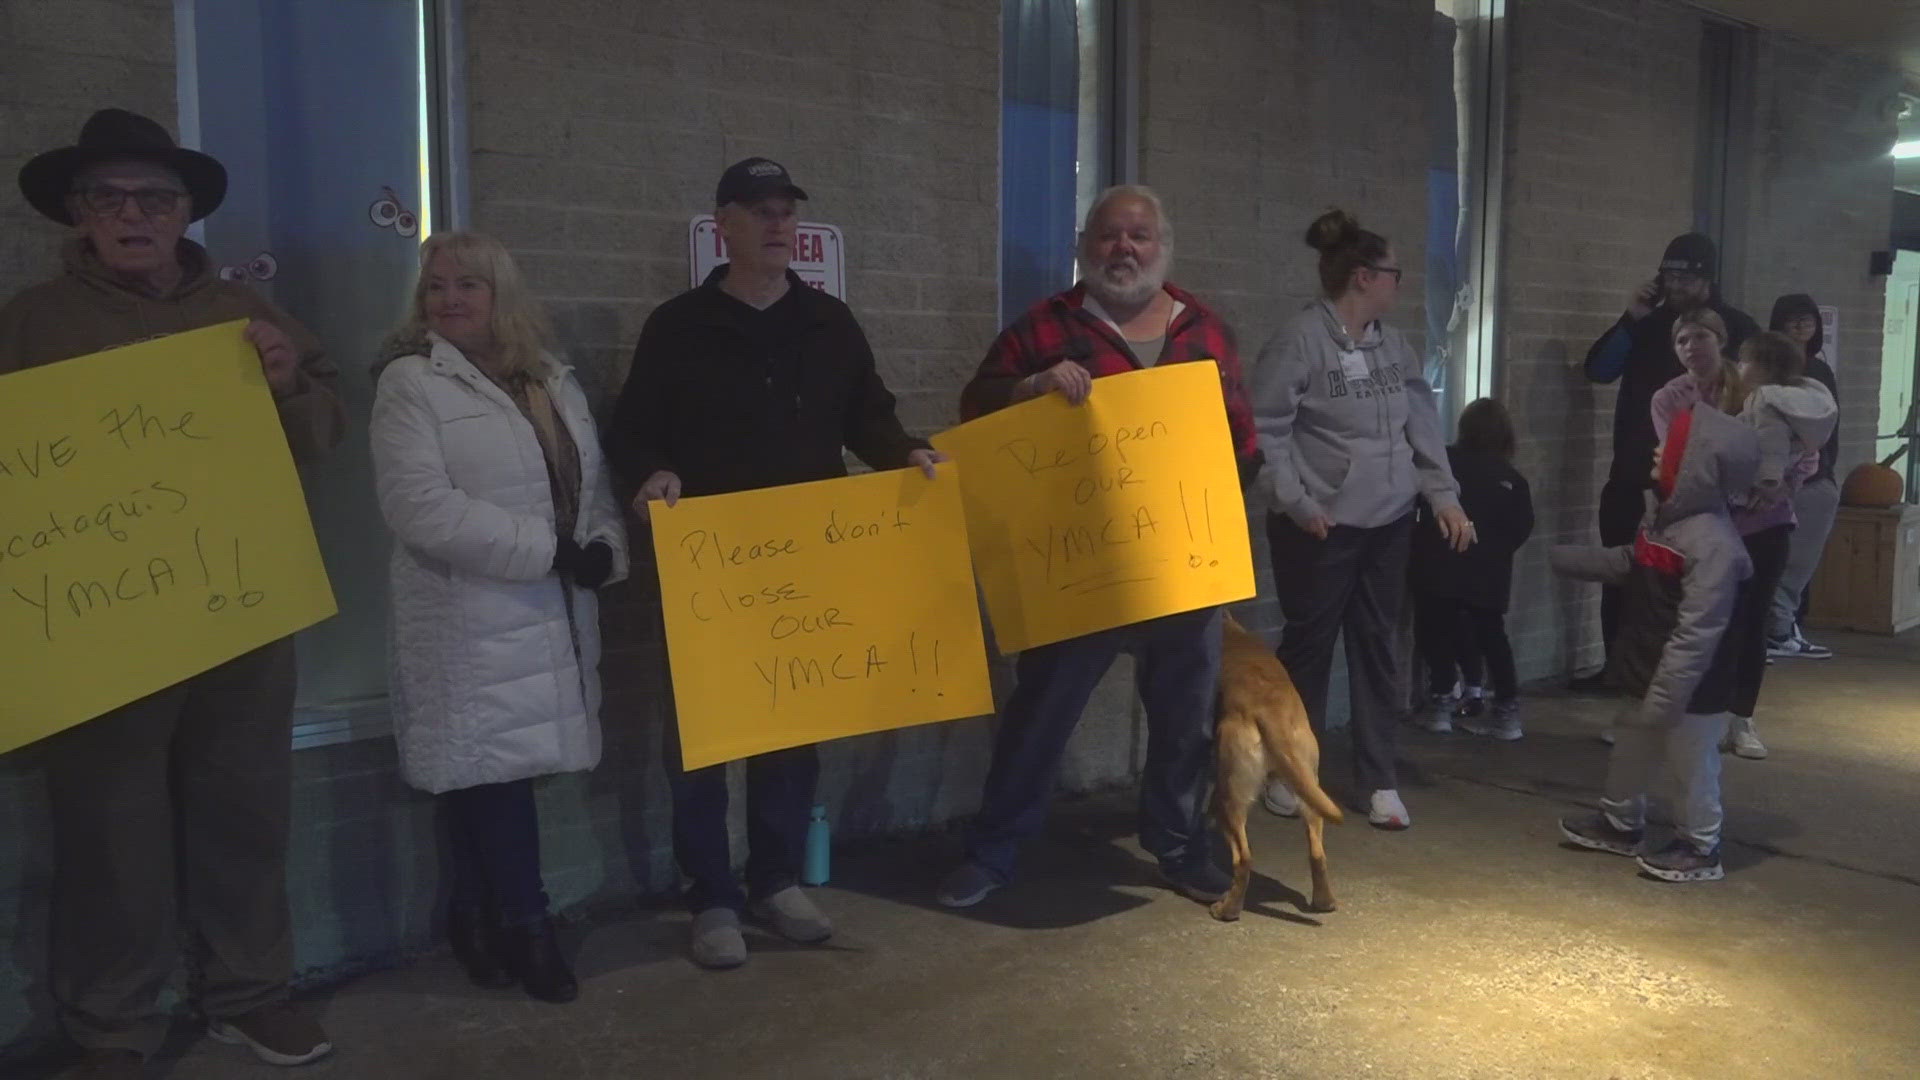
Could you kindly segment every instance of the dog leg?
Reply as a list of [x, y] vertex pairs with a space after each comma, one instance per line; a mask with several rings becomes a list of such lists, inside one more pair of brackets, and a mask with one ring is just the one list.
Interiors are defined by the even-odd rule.
[[1321, 815], [1304, 806], [1302, 816], [1305, 822], [1308, 839], [1312, 893], [1310, 909], [1317, 912], [1332, 912], [1336, 907], [1328, 879], [1326, 857], [1323, 841], [1324, 821]]
[[1210, 906], [1211, 915], [1222, 921], [1236, 921], [1241, 912], [1251, 873], [1251, 852], [1246, 830], [1247, 815], [1267, 773], [1265, 755], [1258, 730], [1251, 721], [1241, 716], [1231, 715], [1219, 724], [1216, 733], [1217, 776], [1214, 801], [1215, 816], [1231, 847], [1233, 862], [1233, 882], [1227, 894]]

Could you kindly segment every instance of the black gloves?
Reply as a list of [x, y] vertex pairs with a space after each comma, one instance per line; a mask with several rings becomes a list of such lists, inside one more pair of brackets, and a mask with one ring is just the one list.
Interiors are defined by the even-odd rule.
[[613, 562], [611, 548], [603, 541], [593, 540], [583, 547], [569, 536], [559, 536], [557, 540], [553, 570], [571, 578], [579, 586], [590, 589], [597, 589], [606, 584], [611, 575]]

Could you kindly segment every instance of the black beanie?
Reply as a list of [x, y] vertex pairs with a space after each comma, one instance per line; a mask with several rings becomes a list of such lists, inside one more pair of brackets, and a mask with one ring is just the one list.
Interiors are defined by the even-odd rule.
[[1693, 232], [1678, 236], [1669, 242], [1659, 268], [1664, 272], [1668, 271], [1694, 274], [1711, 281], [1717, 280], [1717, 250], [1713, 241], [1704, 234]]

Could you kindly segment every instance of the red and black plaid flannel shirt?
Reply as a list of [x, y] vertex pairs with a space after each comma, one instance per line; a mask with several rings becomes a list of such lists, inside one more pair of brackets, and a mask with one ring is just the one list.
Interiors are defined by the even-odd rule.
[[[1083, 365], [1094, 378], [1142, 368], [1112, 326], [1084, 307], [1085, 287], [1081, 284], [1037, 303], [998, 335], [961, 397], [962, 419], [970, 420], [1008, 405], [1017, 382], [1069, 358]], [[1164, 290], [1185, 307], [1170, 325], [1158, 366], [1209, 359], [1217, 363], [1228, 421], [1244, 483], [1257, 471], [1259, 459], [1252, 413], [1245, 391], [1241, 364], [1234, 336], [1224, 321], [1192, 295], [1168, 283]]]

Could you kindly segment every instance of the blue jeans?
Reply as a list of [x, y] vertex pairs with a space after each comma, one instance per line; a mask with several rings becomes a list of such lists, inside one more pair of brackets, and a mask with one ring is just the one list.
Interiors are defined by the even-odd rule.
[[1221, 617], [1219, 608], [1209, 608], [1121, 627], [1021, 652], [1016, 665], [1016, 687], [1003, 709], [980, 811], [972, 822], [967, 839], [968, 858], [1004, 879], [1011, 877], [1020, 843], [1041, 830], [1065, 746], [1093, 690], [1121, 651], [1136, 657], [1136, 684], [1148, 718], [1148, 747], [1139, 800], [1139, 833], [1142, 846], [1168, 869], [1210, 856], [1205, 825], [1205, 796], [1212, 765], [1214, 702], [1221, 661]]
[[538, 820], [531, 778], [446, 791], [438, 797], [445, 809], [450, 840], [453, 902], [469, 904], [495, 912], [500, 926], [522, 926], [536, 921], [548, 913], [548, 900], [541, 877]]
[[748, 852], [745, 890], [734, 876], [727, 821], [729, 796], [725, 763], [686, 772], [682, 767], [677, 722], [665, 724], [665, 756], [673, 807], [673, 848], [678, 867], [691, 881], [683, 899], [695, 913], [719, 906], [743, 911], [750, 896], [755, 901], [798, 883], [819, 768], [817, 746], [810, 744], [754, 756], [745, 760]]

